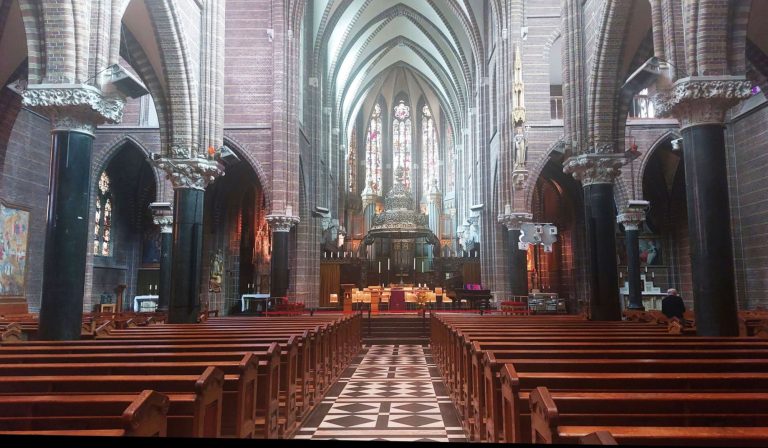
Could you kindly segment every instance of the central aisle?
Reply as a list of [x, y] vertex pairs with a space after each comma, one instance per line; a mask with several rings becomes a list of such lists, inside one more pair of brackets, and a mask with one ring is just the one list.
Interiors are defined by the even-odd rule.
[[296, 434], [295, 439], [326, 439], [367, 441], [372, 440], [467, 442], [452, 403], [428, 349], [419, 345], [372, 345], [363, 349], [363, 353], [357, 357], [337, 382], [331, 387], [326, 396]]

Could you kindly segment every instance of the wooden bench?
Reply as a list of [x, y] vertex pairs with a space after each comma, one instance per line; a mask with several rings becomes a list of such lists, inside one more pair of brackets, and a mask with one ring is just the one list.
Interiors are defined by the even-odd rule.
[[768, 415], [768, 393], [738, 393], [666, 392], [662, 393], [634, 392], [551, 392], [545, 387], [537, 387], [530, 394], [531, 426], [533, 443], [574, 443], [580, 438], [597, 431], [609, 431], [618, 442], [632, 434], [632, 443], [643, 444], [688, 444], [742, 446], [768, 446], [768, 427], [765, 422]]
[[[110, 360], [92, 358], [82, 362], [68, 362], [64, 363], [52, 362], [48, 357], [47, 362], [16, 364], [5, 364], [0, 361], [0, 376], [105, 375], [131, 375], [138, 373], [149, 375], [198, 375], [204, 372], [207, 367], [212, 366], [222, 370], [225, 374], [223, 386], [221, 435], [242, 438], [254, 437], [256, 430], [255, 423], [257, 411], [258, 357], [253, 353], [233, 356], [231, 361], [215, 360], [206, 359], [205, 353], [198, 353], [196, 359], [181, 361], [177, 359], [169, 360], [165, 359], [149, 361], [144, 359], [128, 360], [119, 355], [110, 356]], [[263, 403], [261, 408], [266, 408], [267, 404]], [[115, 357], [121, 361], [116, 362]]]
[[[224, 435], [243, 437], [259, 436], [266, 438], [275, 438], [279, 437], [280, 411], [279, 400], [281, 349], [277, 343], [224, 345], [203, 343], [191, 345], [170, 344], [118, 345], [110, 341], [106, 342], [88, 341], [91, 343], [72, 346], [63, 343], [50, 346], [35, 344], [26, 350], [22, 346], [0, 347], [0, 363], [23, 363], [0, 370], [0, 376], [5, 372], [28, 372], [26, 364], [43, 360], [55, 360], [56, 364], [47, 368], [56, 371], [67, 372], [80, 369], [83, 373], [103, 371], [107, 374], [131, 370], [140, 365], [159, 374], [196, 371], [209, 366], [221, 367], [225, 372], [223, 410], [229, 419], [222, 429]], [[80, 361], [84, 365], [71, 368], [66, 364]], [[293, 423], [291, 416], [286, 414], [289, 423]], [[116, 359], [121, 359], [121, 364], [114, 365]]]
[[137, 394], [89, 394], [85, 395], [69, 394], [45, 395], [0, 395], [0, 434], [5, 435], [39, 434], [54, 435], [89, 435], [132, 436], [147, 437], [156, 436], [165, 437], [167, 429], [167, 414], [170, 403], [167, 396], [151, 390], [145, 390]]
[[167, 435], [174, 437], [220, 437], [220, 431], [224, 374], [220, 369], [208, 367], [202, 375], [52, 375], [30, 376], [0, 376], [0, 395], [16, 396], [21, 394], [30, 395], [75, 394], [135, 394], [150, 389], [163, 393], [170, 400], [167, 415]]

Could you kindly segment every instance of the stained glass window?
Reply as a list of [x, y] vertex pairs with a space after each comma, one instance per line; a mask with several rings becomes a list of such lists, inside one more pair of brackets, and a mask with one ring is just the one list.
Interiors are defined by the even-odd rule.
[[411, 150], [412, 146], [411, 141], [411, 124], [410, 107], [406, 105], [404, 100], [400, 100], [399, 104], [394, 109], [393, 132], [393, 176], [401, 166], [404, 168], [406, 186], [410, 187], [411, 163]]
[[371, 115], [368, 129], [366, 137], [366, 185], [371, 185], [374, 194], [381, 194], [382, 176], [382, 128], [381, 107], [377, 102]]
[[434, 179], [437, 183], [439, 189], [439, 158], [437, 134], [435, 121], [429, 108], [426, 104], [422, 110], [422, 143], [423, 193], [428, 193]]
[[357, 184], [357, 142], [356, 129], [353, 129], [350, 139], [348, 149], [348, 191], [352, 193], [356, 192]]
[[113, 243], [112, 234], [113, 204], [113, 199], [110, 184], [110, 179], [104, 171], [99, 178], [96, 205], [94, 233], [94, 244], [93, 251], [94, 255], [103, 256], [111, 256]]

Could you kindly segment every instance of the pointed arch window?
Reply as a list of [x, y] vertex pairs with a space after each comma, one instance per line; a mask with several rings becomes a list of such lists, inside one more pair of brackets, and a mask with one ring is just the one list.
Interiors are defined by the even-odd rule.
[[357, 188], [357, 140], [356, 129], [353, 128], [349, 143], [348, 150], [348, 191], [353, 194]]
[[439, 189], [439, 156], [437, 134], [435, 121], [428, 105], [424, 105], [422, 112], [422, 145], [423, 189], [424, 193], [428, 193], [433, 182], [436, 181]]
[[411, 157], [412, 141], [411, 132], [412, 124], [410, 111], [410, 107], [406, 104], [404, 100], [400, 100], [399, 104], [394, 109], [393, 132], [393, 156], [394, 161], [393, 168], [393, 175], [397, 172], [398, 168], [403, 167], [405, 171], [405, 185], [410, 188], [411, 167]]
[[110, 257], [113, 252], [112, 223], [113, 217], [113, 195], [111, 189], [111, 182], [109, 177], [104, 171], [99, 178], [96, 205], [94, 233], [94, 242], [93, 251], [94, 255]]
[[373, 193], [379, 195], [382, 183], [382, 127], [381, 108], [380, 104], [376, 103], [372, 112], [366, 136], [366, 186], [370, 185]]

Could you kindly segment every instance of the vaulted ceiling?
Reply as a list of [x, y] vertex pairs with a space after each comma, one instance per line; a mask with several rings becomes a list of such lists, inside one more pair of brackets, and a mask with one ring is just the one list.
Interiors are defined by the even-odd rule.
[[[361, 110], [367, 115], [373, 106], [373, 99], [391, 87], [393, 78], [408, 80], [412, 92], [420, 92], [428, 103], [437, 102], [455, 128], [465, 122], [467, 111], [473, 101], [477, 59], [484, 53], [482, 35], [484, 11], [489, 2], [481, 0], [316, 0], [314, 4], [312, 33], [314, 46], [313, 61], [314, 73], [322, 73], [324, 107], [330, 107], [344, 131], [348, 132], [357, 113]], [[430, 104], [435, 111], [438, 105]]]

